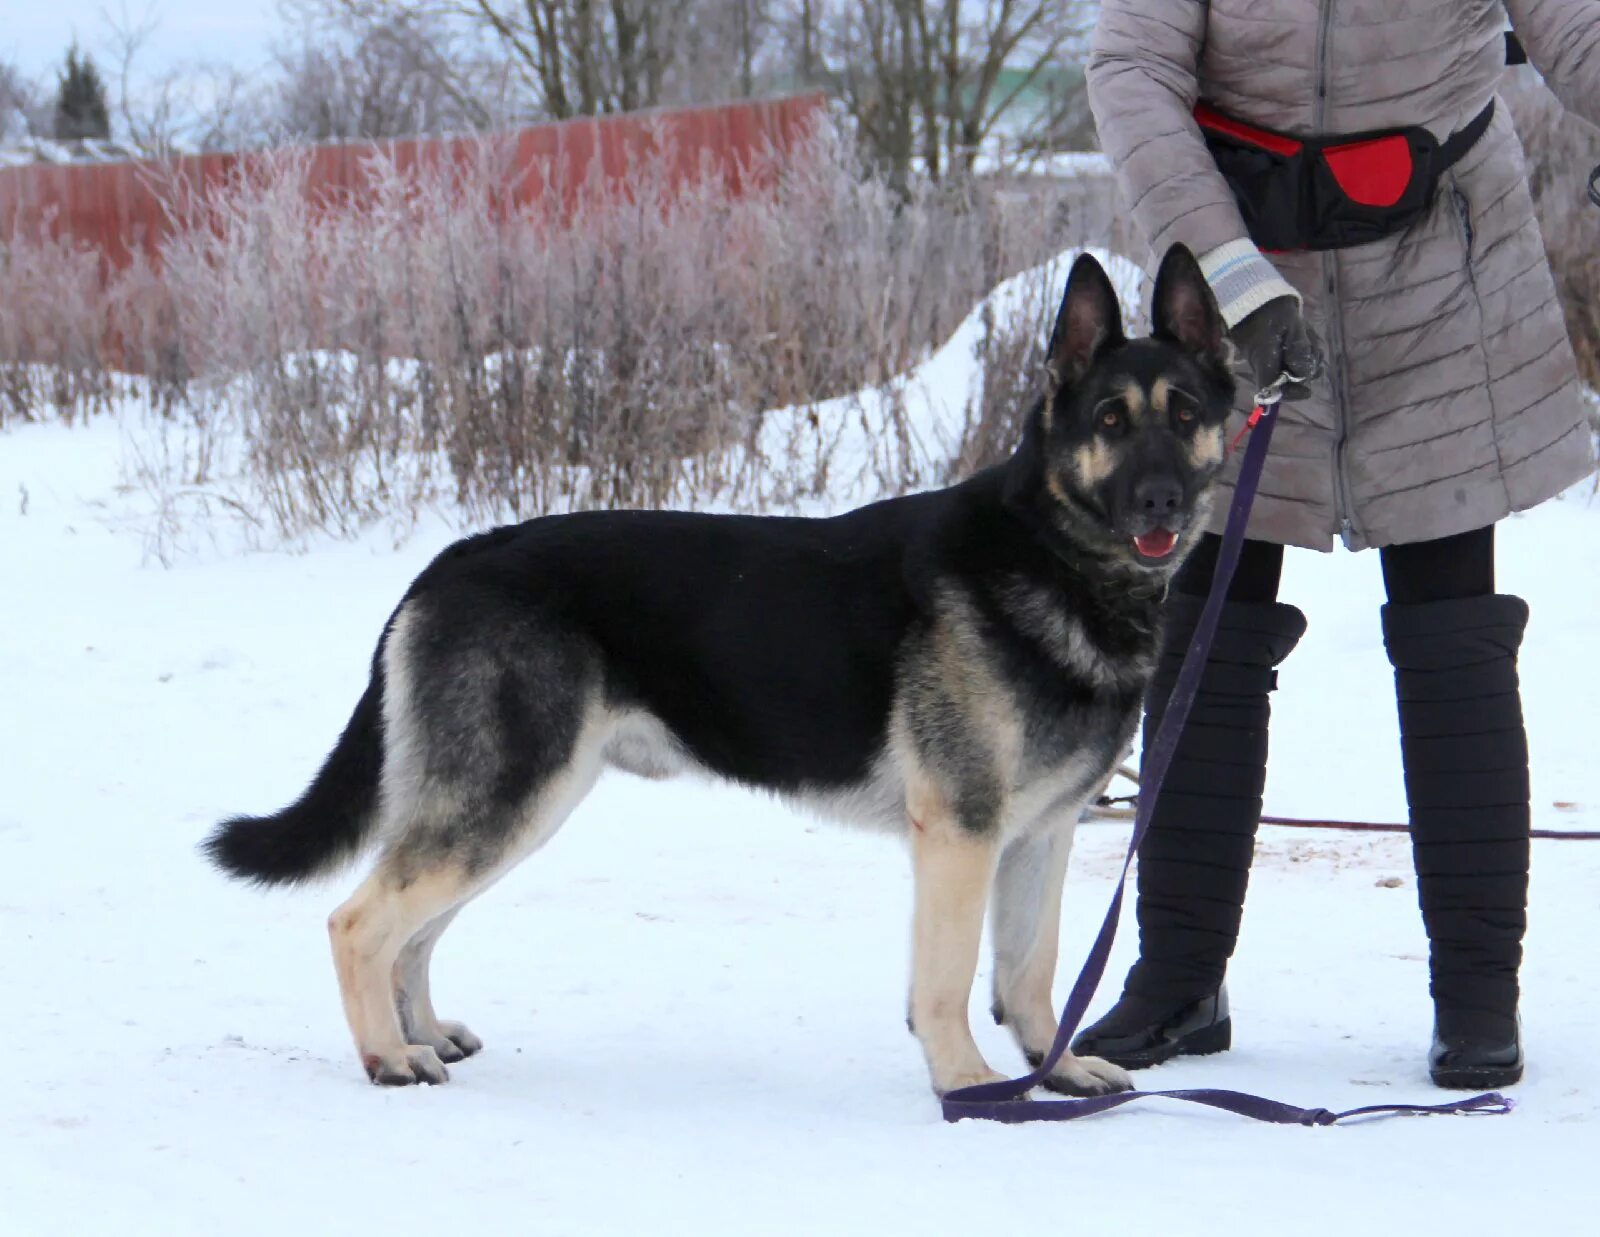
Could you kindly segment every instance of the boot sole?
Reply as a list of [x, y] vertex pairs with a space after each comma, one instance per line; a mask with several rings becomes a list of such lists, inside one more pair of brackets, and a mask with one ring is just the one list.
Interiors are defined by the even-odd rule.
[[1430, 1071], [1431, 1079], [1436, 1086], [1445, 1089], [1479, 1091], [1513, 1085], [1521, 1081], [1523, 1073], [1522, 1064], [1509, 1067], [1465, 1069], [1439, 1069]]
[[1231, 1047], [1231, 1019], [1224, 1019], [1216, 1023], [1142, 1052], [1118, 1054], [1088, 1049], [1078, 1055], [1094, 1055], [1122, 1068], [1132, 1070], [1158, 1065], [1180, 1056], [1201, 1056], [1212, 1055], [1226, 1051]]

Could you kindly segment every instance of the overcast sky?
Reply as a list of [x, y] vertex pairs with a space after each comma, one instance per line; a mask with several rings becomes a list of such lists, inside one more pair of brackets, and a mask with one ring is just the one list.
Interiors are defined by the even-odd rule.
[[152, 74], [189, 61], [221, 61], [243, 68], [254, 68], [267, 58], [268, 45], [283, 30], [275, 0], [3, 0], [4, 16], [0, 18], [0, 57], [15, 62], [28, 76], [35, 77], [55, 69], [74, 37], [109, 71], [112, 45], [106, 14], [127, 14], [136, 27], [148, 16], [157, 23], [140, 66], [143, 74]]

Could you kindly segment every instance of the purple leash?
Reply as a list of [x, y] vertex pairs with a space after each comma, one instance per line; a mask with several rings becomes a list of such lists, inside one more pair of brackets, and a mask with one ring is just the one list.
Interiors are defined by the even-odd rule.
[[945, 1120], [981, 1119], [1007, 1123], [1071, 1120], [1107, 1111], [1137, 1100], [1160, 1097], [1207, 1105], [1260, 1121], [1321, 1127], [1352, 1118], [1406, 1114], [1503, 1114], [1511, 1111], [1513, 1101], [1495, 1092], [1437, 1105], [1384, 1104], [1335, 1112], [1320, 1108], [1308, 1109], [1244, 1093], [1213, 1089], [1131, 1091], [1094, 1097], [1039, 1100], [1025, 1098], [1030, 1090], [1044, 1081], [1068, 1047], [1103, 976], [1116, 933], [1128, 871], [1146, 831], [1185, 722], [1195, 698], [1226, 594], [1237, 564], [1272, 433], [1280, 390], [1287, 378], [1259, 394], [1248, 425], [1253, 426], [1237, 480], [1211, 589], [1170, 697], [1167, 710], [1143, 761], [1146, 772], [1129, 846], [1110, 906], [1087, 958], [1067, 1000], [1053, 1044], [1037, 1068], [1023, 1077], [957, 1089], [941, 1098]]

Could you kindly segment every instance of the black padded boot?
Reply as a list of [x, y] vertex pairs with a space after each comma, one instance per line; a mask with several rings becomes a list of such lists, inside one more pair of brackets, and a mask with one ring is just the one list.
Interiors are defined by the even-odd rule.
[[1492, 596], [1384, 607], [1382, 628], [1395, 679], [1419, 901], [1430, 944], [1430, 991], [1435, 1005], [1435, 1033], [1429, 1061], [1433, 1081], [1441, 1087], [1479, 1089], [1515, 1084], [1522, 1077], [1523, 1059], [1518, 1018], [1518, 977], [1526, 919], [1530, 828], [1528, 750], [1522, 717], [1516, 659], [1529, 613], [1525, 602], [1512, 596]]
[[[1178, 1055], [1205, 1055], [1229, 1048], [1232, 1024], [1222, 980], [1237, 937], [1261, 807], [1266, 765], [1270, 693], [1276, 685], [1275, 667], [1291, 652], [1306, 628], [1304, 614], [1287, 604], [1226, 602], [1200, 687], [1139, 852], [1138, 879], [1139, 958], [1115, 1007], [1073, 1040], [1073, 1053], [1101, 1057], [1129, 1069], [1157, 1064]], [[1201, 598], [1176, 593], [1167, 603], [1164, 648], [1148, 697], [1144, 733], [1146, 751], [1154, 737], [1204, 604]]]

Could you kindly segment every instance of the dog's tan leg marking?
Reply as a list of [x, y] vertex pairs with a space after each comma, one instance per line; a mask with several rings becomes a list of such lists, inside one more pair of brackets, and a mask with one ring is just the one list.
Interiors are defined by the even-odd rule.
[[[329, 919], [330, 937], [346, 1015], [363, 1064], [373, 1082], [395, 1085], [444, 1082], [448, 1076], [437, 1047], [428, 1036], [408, 1042], [407, 1033], [435, 1030], [466, 1055], [477, 1042], [463, 1025], [433, 1020], [427, 977], [433, 944], [456, 912], [551, 838], [598, 779], [607, 732], [593, 724], [580, 737], [564, 771], [548, 781], [521, 813], [521, 822], [506, 829], [500, 856], [486, 866], [470, 868], [448, 840], [454, 813], [465, 810], [459, 800], [436, 790], [421, 794], [397, 777], [389, 846], [370, 876]], [[399, 991], [402, 984], [412, 1005], [402, 1026]]]
[[436, 1050], [428, 1044], [407, 1044], [396, 1009], [393, 981], [395, 967], [405, 946], [422, 928], [466, 899], [476, 885], [456, 863], [431, 869], [406, 882], [391, 862], [381, 860], [376, 870], [329, 919], [330, 938], [346, 1016], [368, 1075], [374, 1082], [390, 1085], [445, 1082], [448, 1075]]
[[971, 1033], [967, 1009], [977, 964], [985, 906], [994, 871], [997, 846], [992, 835], [977, 836], [963, 830], [938, 796], [927, 795], [908, 801], [909, 817], [919, 825], [909, 831], [915, 882], [913, 969], [910, 1003], [911, 1025], [924, 1050], [936, 1094], [1002, 1077], [984, 1062]]
[[459, 906], [437, 917], [418, 932], [404, 948], [393, 969], [394, 997], [405, 1043], [432, 1047], [443, 1063], [450, 1064], [482, 1050], [482, 1041], [462, 1023], [437, 1019], [431, 999], [430, 969], [433, 950], [439, 938], [460, 911]]
[[[991, 931], [994, 948], [994, 1008], [997, 1017], [1009, 1028], [1031, 1064], [1038, 1065], [1053, 1044], [1059, 1020], [1052, 999], [1052, 986], [1058, 959], [1062, 894], [1074, 830], [1075, 814], [1063, 814], [1066, 823], [1015, 839], [1001, 855], [996, 876]], [[1046, 1083], [1051, 1089], [1077, 1095], [1091, 1095], [1131, 1089], [1132, 1081], [1125, 1071], [1098, 1058], [1080, 1058], [1067, 1053], [1058, 1061]]]

